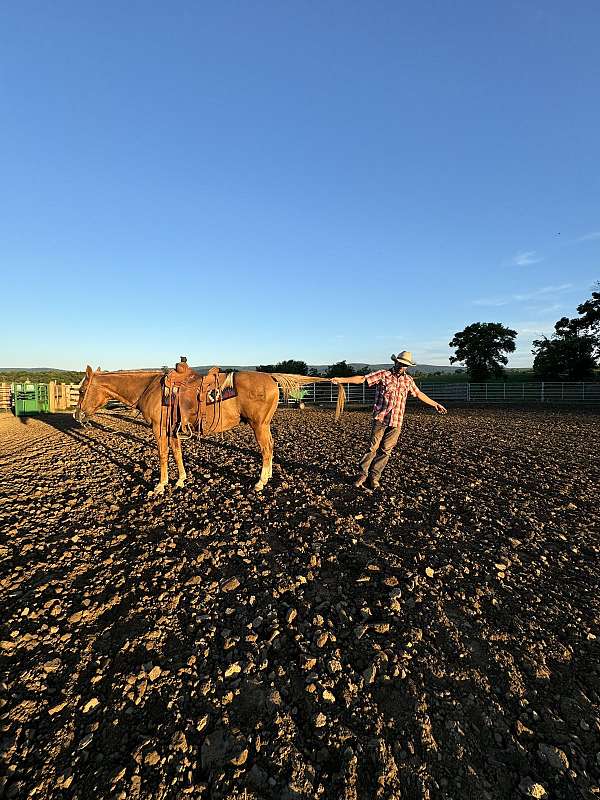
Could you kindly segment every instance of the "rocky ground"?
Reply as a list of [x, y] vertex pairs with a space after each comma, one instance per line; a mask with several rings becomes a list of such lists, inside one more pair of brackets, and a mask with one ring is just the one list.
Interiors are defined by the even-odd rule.
[[277, 465], [272, 483], [258, 496], [251, 489], [259, 468], [251, 429], [243, 426], [223, 436], [184, 444], [189, 484], [160, 498], [145, 499], [158, 474], [155, 448], [146, 424], [121, 412], [102, 413], [84, 430], [64, 414], [20, 421], [6, 415], [0, 419], [0, 490], [2, 639], [1, 753], [5, 771], [0, 796], [79, 799], [220, 798], [251, 800], [410, 798], [600, 798], [600, 539], [598, 510], [600, 413], [563, 410], [455, 409], [446, 418], [412, 408], [378, 493], [368, 494], [348, 484], [367, 439], [368, 414], [351, 410], [337, 426], [330, 410], [280, 411], [274, 421]]

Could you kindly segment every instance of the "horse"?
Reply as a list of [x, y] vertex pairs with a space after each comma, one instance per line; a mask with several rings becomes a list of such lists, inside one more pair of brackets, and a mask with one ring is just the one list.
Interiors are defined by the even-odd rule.
[[[279, 402], [279, 386], [286, 397], [302, 384], [327, 381], [329, 379], [286, 374], [240, 371], [232, 374], [230, 378], [235, 395], [223, 400], [220, 389], [225, 383], [226, 375], [221, 372], [216, 382], [217, 392], [212, 398], [213, 402], [192, 407], [187, 422], [188, 430], [197, 429], [199, 434], [217, 433], [229, 430], [244, 422], [251, 425], [262, 454], [262, 468], [254, 489], [260, 492], [272, 476], [273, 442], [270, 425]], [[168, 462], [169, 446], [173, 453], [178, 471], [177, 489], [183, 487], [187, 476], [183, 461], [180, 438], [177, 428], [167, 424], [164, 401], [164, 370], [95, 371], [88, 364], [79, 391], [79, 401], [73, 417], [82, 424], [111, 399], [120, 401], [131, 408], [136, 408], [151, 426], [159, 449], [160, 467], [160, 480], [148, 496], [162, 495], [168, 483]], [[342, 385], [338, 384], [337, 420], [344, 406], [345, 394]], [[202, 376], [197, 375], [198, 381], [202, 382]]]

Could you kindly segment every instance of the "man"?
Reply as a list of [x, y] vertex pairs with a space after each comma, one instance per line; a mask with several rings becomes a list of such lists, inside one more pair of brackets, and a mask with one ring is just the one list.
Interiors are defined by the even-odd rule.
[[412, 352], [403, 351], [397, 355], [390, 356], [395, 366], [389, 370], [380, 370], [367, 375], [348, 378], [336, 378], [333, 382], [359, 384], [365, 382], [370, 386], [376, 385], [375, 400], [369, 449], [360, 462], [360, 471], [353, 484], [358, 488], [365, 485], [372, 490], [378, 488], [382, 473], [399, 438], [408, 394], [435, 408], [438, 413], [447, 414], [446, 408], [430, 398], [418, 389], [412, 377], [407, 374], [406, 366], [416, 366], [412, 359]]

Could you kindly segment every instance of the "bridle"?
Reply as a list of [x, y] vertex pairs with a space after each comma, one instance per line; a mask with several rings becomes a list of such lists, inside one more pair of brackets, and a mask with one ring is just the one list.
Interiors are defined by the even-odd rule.
[[90, 388], [92, 380], [96, 373], [92, 371], [91, 375], [86, 377], [88, 377], [88, 383], [84, 392], [83, 397], [80, 397], [77, 407], [73, 413], [73, 418], [77, 421], [84, 427], [88, 427], [89, 423], [86, 425], [85, 421], [82, 421], [81, 418], [82, 408]]

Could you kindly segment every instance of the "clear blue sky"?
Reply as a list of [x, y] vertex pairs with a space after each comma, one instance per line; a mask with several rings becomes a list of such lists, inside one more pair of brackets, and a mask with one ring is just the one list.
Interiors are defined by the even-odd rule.
[[3, 321], [0, 366], [33, 366], [126, 368], [170, 363], [186, 352], [192, 363], [252, 364], [294, 357], [314, 363], [386, 361], [392, 351], [411, 349], [419, 362], [447, 364], [452, 333], [475, 321], [500, 321], [520, 330], [513, 366], [531, 364], [530, 341], [587, 298], [600, 273], [600, 5], [596, 2], [347, 2], [44, 2], [4, 3], [0, 31], [0, 260]]

